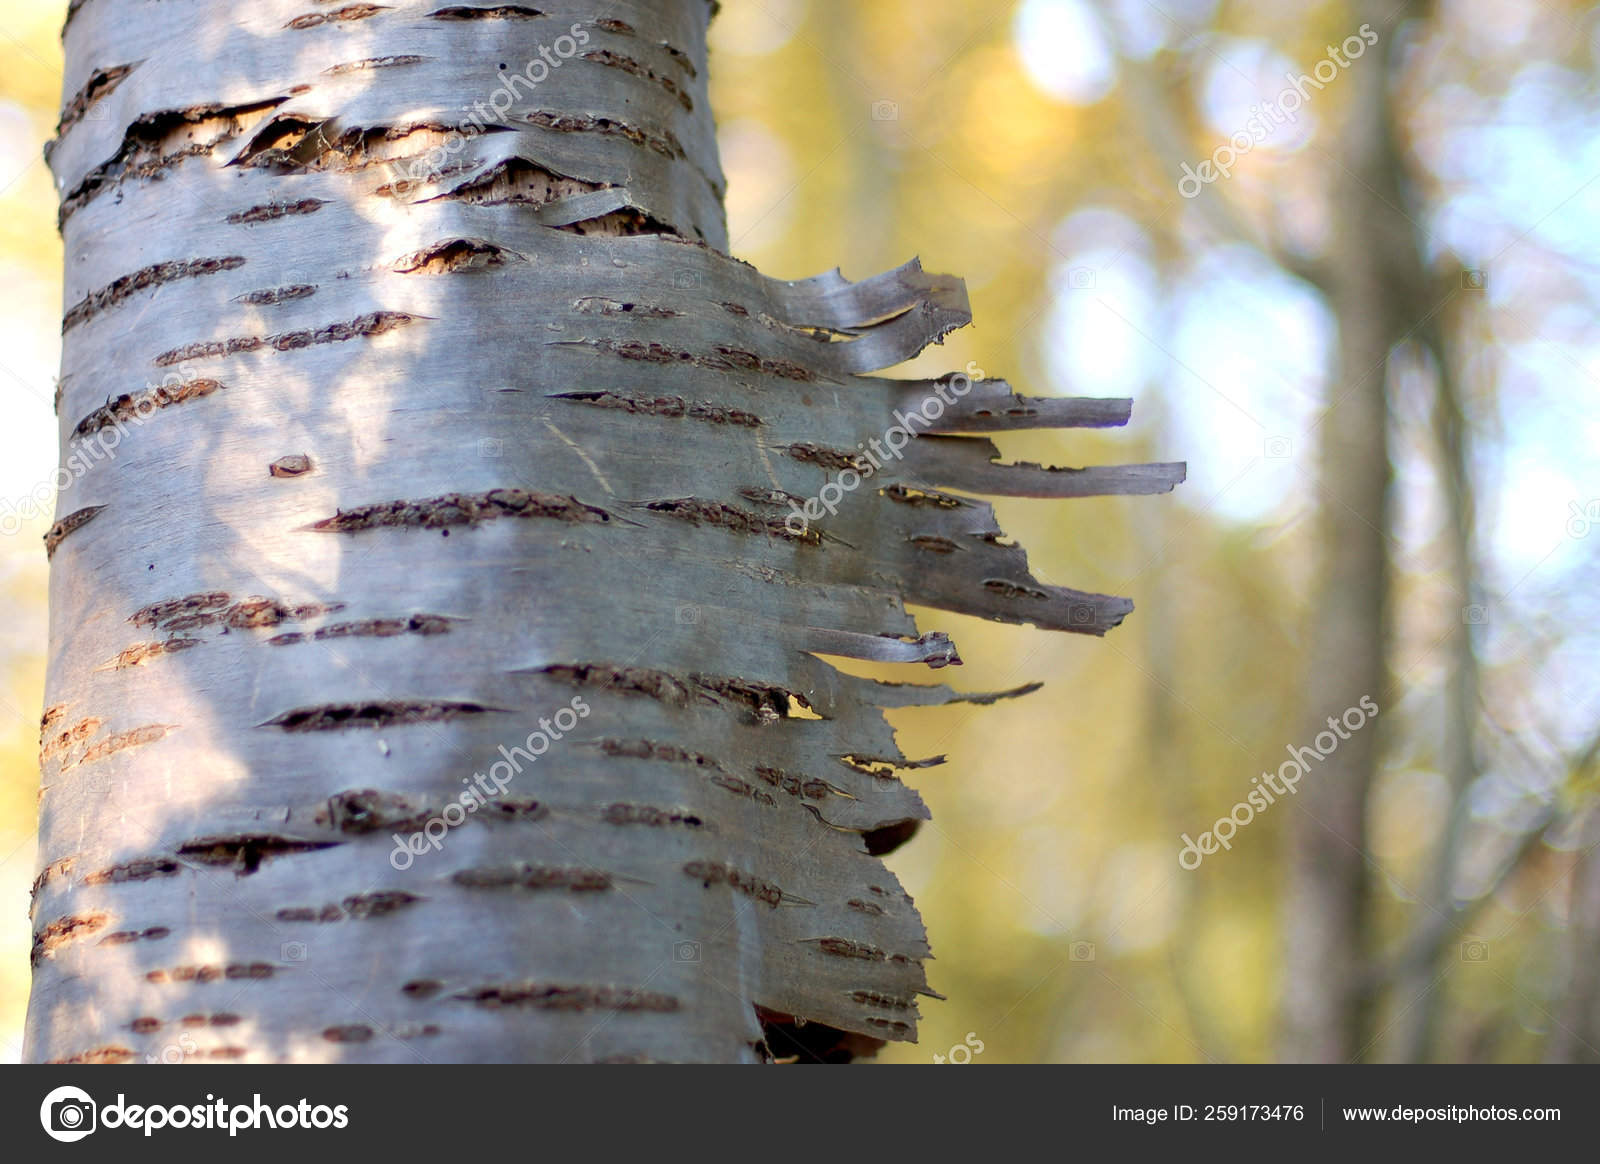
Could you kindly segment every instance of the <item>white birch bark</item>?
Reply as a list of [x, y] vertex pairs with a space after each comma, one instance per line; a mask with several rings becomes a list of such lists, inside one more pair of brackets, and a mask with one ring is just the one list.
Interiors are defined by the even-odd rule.
[[[53, 151], [67, 255], [61, 418], [63, 459], [88, 458], [52, 529], [51, 652], [42, 739], [41, 866], [33, 907], [36, 967], [26, 1057], [44, 1061], [281, 1061], [760, 1060], [794, 1053], [779, 1034], [826, 1058], [913, 1036], [929, 948], [913, 904], [878, 858], [926, 816], [881, 709], [955, 698], [947, 689], [874, 684], [838, 673], [818, 653], [943, 664], [955, 650], [942, 636], [920, 636], [903, 603], [1103, 634], [1132, 604], [1037, 583], [972, 492], [1051, 496], [1170, 490], [1182, 466], [1071, 470], [997, 466], [988, 442], [951, 433], [1127, 420], [1127, 402], [1023, 401], [995, 380], [951, 400], [938, 421], [811, 526], [784, 520], [844, 470], [866, 471], [864, 448], [940, 387], [872, 377], [968, 320], [962, 284], [910, 266], [869, 281], [776, 282], [724, 254], [723, 187], [705, 84], [707, 0], [541, 0], [530, 6], [80, 0], [68, 18], [65, 117]], [[454, 804], [460, 822], [407, 862], [396, 844]]]

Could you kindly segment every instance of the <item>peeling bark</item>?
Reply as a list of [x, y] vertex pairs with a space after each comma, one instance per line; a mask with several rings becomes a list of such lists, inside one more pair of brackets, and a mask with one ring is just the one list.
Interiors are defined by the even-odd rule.
[[[835, 1059], [913, 1037], [929, 948], [914, 905], [879, 859], [927, 817], [883, 709], [1005, 697], [850, 678], [819, 654], [941, 667], [961, 661], [947, 635], [917, 630], [905, 603], [1102, 635], [1132, 604], [1038, 582], [973, 492], [1055, 497], [1167, 491], [1183, 476], [1179, 465], [1075, 469], [1002, 464], [980, 432], [1125, 423], [1128, 401], [1031, 400], [997, 382], [903, 381], [874, 377], [969, 321], [963, 285], [912, 264], [870, 279], [772, 280], [727, 255], [720, 172], [704, 79], [707, 0], [485, 6], [260, 4], [245, 10], [187, 0], [95, 0], [69, 13], [63, 130], [51, 149], [68, 258], [62, 445], [117, 427], [116, 454], [91, 466], [46, 542], [54, 558], [28, 1059], [69, 1062], [138, 1060], [192, 1015], [196, 1057], [227, 1061], [760, 1061], [776, 1029]], [[461, 114], [501, 84], [487, 62], [539, 61], [541, 45], [562, 54], [558, 72], [459, 133]], [[863, 450], [925, 400], [951, 397], [899, 455], [874, 464]], [[849, 472], [865, 479], [826, 516], [797, 528], [792, 513]], [[437, 820], [450, 826], [418, 852], [405, 839]], [[148, 386], [181, 364], [186, 387]], [[106, 117], [73, 116], [92, 97]]]

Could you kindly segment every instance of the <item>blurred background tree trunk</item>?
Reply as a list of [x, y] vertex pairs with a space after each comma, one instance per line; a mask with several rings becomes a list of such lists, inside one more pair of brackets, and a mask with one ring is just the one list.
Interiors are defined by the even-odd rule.
[[[1301, 740], [1307, 745], [1336, 718], [1368, 695], [1382, 708], [1391, 706], [1388, 673], [1391, 513], [1390, 507], [1389, 394], [1392, 350], [1422, 323], [1426, 290], [1390, 97], [1395, 36], [1380, 37], [1368, 66], [1349, 75], [1350, 101], [1331, 165], [1331, 230], [1323, 286], [1338, 325], [1337, 353], [1327, 401], [1317, 425], [1320, 568], [1311, 606]], [[1343, 1062], [1366, 1054], [1368, 997], [1364, 982], [1369, 942], [1368, 799], [1381, 753], [1381, 719], [1345, 741], [1309, 771], [1293, 803], [1292, 848], [1286, 892], [1282, 1056], [1290, 1061]], [[1376, 1], [1355, 5], [1355, 20], [1399, 26], [1392, 5]]]

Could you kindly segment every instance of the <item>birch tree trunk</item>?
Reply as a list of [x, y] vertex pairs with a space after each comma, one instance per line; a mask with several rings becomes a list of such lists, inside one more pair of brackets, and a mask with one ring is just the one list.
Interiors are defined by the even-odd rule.
[[1023, 400], [1000, 381], [872, 378], [969, 320], [962, 284], [910, 265], [872, 280], [773, 281], [728, 256], [706, 75], [707, 0], [557, 0], [530, 7], [270, 0], [244, 7], [201, 0], [75, 0], [66, 26], [66, 106], [52, 151], [67, 255], [61, 419], [63, 465], [76, 475], [46, 541], [53, 563], [29, 1060], [470, 1061], [837, 1058], [913, 1035], [929, 949], [914, 905], [879, 859], [926, 817], [882, 709], [958, 699], [948, 688], [867, 682], [835, 671], [819, 655], [938, 665], [959, 661], [947, 637], [918, 634], [904, 602], [1097, 635], [1121, 621], [1130, 602], [1038, 583], [973, 493], [1050, 496], [1167, 491], [1183, 474], [1179, 465], [1068, 470], [998, 465], [982, 430], [1124, 423], [1128, 401]]
[[1367, 1057], [1371, 1051], [1370, 898], [1367, 846], [1368, 800], [1381, 757], [1379, 719], [1340, 742], [1329, 726], [1364, 698], [1390, 708], [1388, 664], [1391, 582], [1388, 543], [1391, 536], [1388, 367], [1391, 350], [1440, 309], [1422, 269], [1415, 228], [1405, 209], [1411, 205], [1391, 93], [1393, 63], [1404, 15], [1375, 0], [1353, 4], [1351, 18], [1386, 31], [1365, 62], [1344, 80], [1353, 93], [1347, 123], [1341, 130], [1332, 206], [1334, 242], [1329, 248], [1325, 289], [1339, 324], [1337, 365], [1326, 409], [1319, 420], [1320, 566], [1313, 604], [1301, 739], [1310, 745], [1324, 732], [1336, 745], [1308, 774], [1298, 794], [1285, 899], [1286, 940], [1280, 1058], [1296, 1062], [1342, 1062]]

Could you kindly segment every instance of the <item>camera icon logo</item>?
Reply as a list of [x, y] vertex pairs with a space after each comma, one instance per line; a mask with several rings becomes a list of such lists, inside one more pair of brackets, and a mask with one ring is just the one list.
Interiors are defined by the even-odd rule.
[[1488, 941], [1476, 940], [1462, 942], [1460, 948], [1460, 960], [1464, 962], [1485, 962], [1489, 960], [1490, 949]]
[[698, 623], [700, 618], [700, 608], [694, 604], [683, 604], [677, 607], [675, 614], [676, 621], [681, 625], [694, 625]]
[[1288, 459], [1292, 454], [1292, 442], [1290, 438], [1281, 436], [1268, 437], [1264, 442], [1264, 457], [1268, 459]]
[[699, 941], [681, 941], [674, 944], [673, 961], [680, 963], [700, 963], [702, 947]]
[[1469, 291], [1482, 291], [1486, 289], [1486, 272], [1480, 269], [1468, 269], [1461, 272], [1461, 289]]
[[680, 269], [674, 273], [672, 282], [674, 287], [681, 290], [695, 290], [701, 288], [702, 282], [700, 273], [694, 270]]
[[884, 122], [897, 121], [899, 116], [899, 107], [897, 103], [889, 100], [879, 100], [872, 103], [871, 108], [871, 116], [874, 121]]
[[68, 1085], [55, 1088], [46, 1095], [40, 1109], [41, 1123], [46, 1134], [59, 1142], [75, 1142], [94, 1132], [97, 1126], [97, 1103], [81, 1088]]
[[1069, 948], [1069, 960], [1076, 962], [1092, 962], [1096, 960], [1096, 944], [1088, 941], [1075, 941]]
[[174, 1065], [183, 1063], [198, 1053], [199, 1048], [193, 1037], [185, 1031], [176, 1043], [164, 1045], [158, 1052], [146, 1053], [146, 1063], [154, 1065]]
[[1078, 290], [1094, 289], [1098, 283], [1095, 269], [1082, 266], [1077, 266], [1070, 269], [1068, 273], [1068, 279], [1069, 289]]
[[1481, 604], [1472, 604], [1462, 608], [1462, 623], [1469, 625], [1485, 625], [1488, 620], [1488, 613], [1486, 607]]
[[496, 438], [483, 438], [478, 441], [478, 452], [480, 457], [490, 459], [503, 457], [503, 440]]
[[296, 941], [283, 942], [280, 948], [280, 961], [285, 963], [296, 962], [303, 962], [307, 960], [307, 947], [304, 942]]
[[940, 1064], [967, 1065], [973, 1061], [974, 1056], [983, 1054], [986, 1048], [985, 1043], [973, 1032], [968, 1032], [963, 1042], [954, 1044], [946, 1055], [934, 1054], [933, 1063]]

